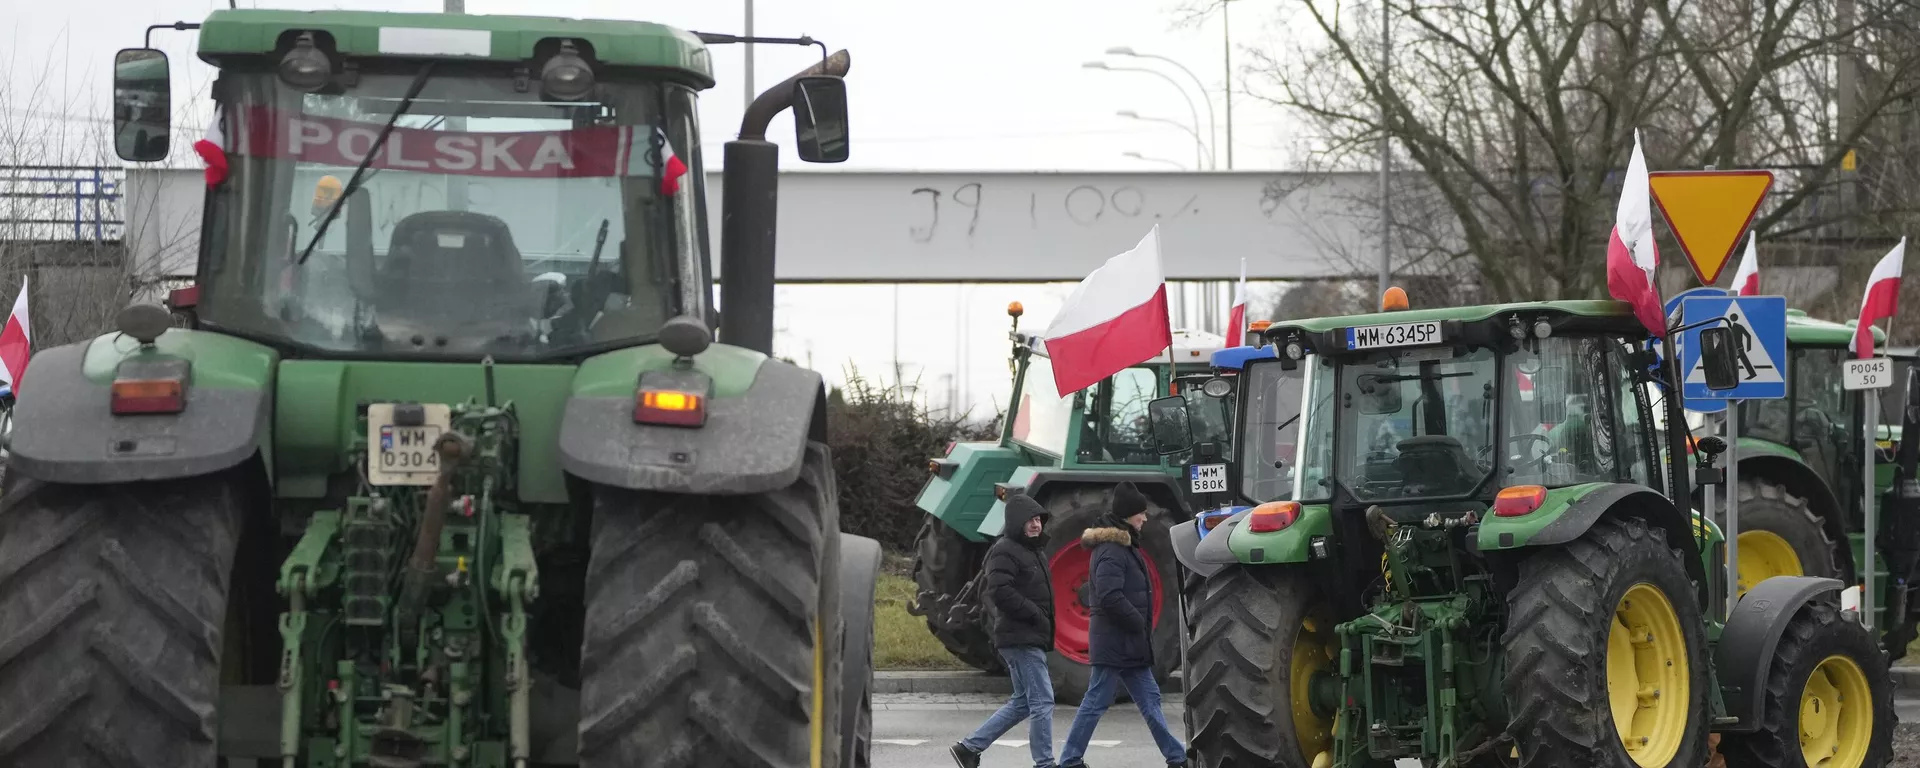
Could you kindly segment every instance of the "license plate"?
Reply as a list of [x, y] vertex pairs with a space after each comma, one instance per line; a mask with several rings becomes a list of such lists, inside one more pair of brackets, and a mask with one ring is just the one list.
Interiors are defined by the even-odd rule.
[[1440, 341], [1440, 326], [1438, 322], [1430, 321], [1357, 327], [1348, 329], [1348, 350], [1432, 344]]
[[432, 484], [439, 471], [438, 454], [433, 449], [434, 444], [450, 427], [450, 406], [443, 404], [429, 404], [422, 406], [426, 414], [422, 424], [414, 425], [396, 425], [394, 403], [374, 403], [367, 406], [368, 442], [368, 482], [376, 486], [426, 486]]
[[1190, 479], [1192, 493], [1206, 493], [1223, 492], [1227, 491], [1226, 464], [1210, 464], [1208, 465], [1196, 465], [1190, 468]]
[[1882, 389], [1891, 386], [1893, 382], [1890, 358], [1879, 357], [1866, 359], [1846, 360], [1844, 363], [1843, 390]]

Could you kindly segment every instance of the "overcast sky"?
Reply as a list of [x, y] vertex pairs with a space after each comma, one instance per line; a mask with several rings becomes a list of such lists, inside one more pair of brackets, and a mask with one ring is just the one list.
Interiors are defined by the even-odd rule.
[[[1196, 27], [1175, 28], [1183, 0], [974, 0], [964, 3], [901, 2], [897, 0], [757, 0], [755, 33], [782, 36], [810, 35], [853, 56], [849, 77], [853, 147], [848, 169], [943, 170], [1139, 170], [1172, 167], [1125, 157], [1129, 151], [1194, 165], [1195, 140], [1180, 127], [1118, 117], [1119, 109], [1191, 125], [1188, 104], [1172, 83], [1148, 73], [1085, 70], [1088, 60], [1159, 69], [1186, 86], [1206, 135], [1209, 108], [1188, 76], [1162, 62], [1102, 56], [1109, 47], [1124, 46], [1178, 60], [1204, 81], [1216, 115], [1225, 123], [1222, 23], [1217, 13]], [[110, 63], [115, 49], [140, 46], [146, 25], [199, 20], [226, 0], [73, 0], [46, 3], [15, 0], [5, 12], [12, 34], [0, 56], [11, 119], [82, 121], [107, 116]], [[924, 368], [925, 384], [964, 368], [971, 398], [981, 406], [1005, 384], [1004, 305], [1014, 298], [1027, 303], [1026, 327], [1042, 327], [1071, 286], [901, 286], [899, 358]], [[780, 353], [804, 358], [833, 379], [847, 362], [875, 371], [889, 367], [895, 350], [893, 288], [885, 286], [793, 286], [780, 289]], [[742, 32], [745, 15], [742, 0], [467, 0], [467, 12], [648, 20], [699, 31]], [[1242, 84], [1233, 100], [1234, 167], [1244, 169], [1287, 167], [1285, 116], [1246, 95]], [[704, 95], [701, 117], [709, 154], [734, 134], [745, 97], [743, 47], [720, 46], [713, 57], [719, 85]], [[177, 104], [211, 80], [210, 69], [193, 57], [197, 33], [159, 30], [152, 42], [171, 57]], [[242, 7], [439, 11], [441, 0], [241, 0]], [[816, 60], [818, 48], [758, 46], [755, 84], [763, 89]], [[1234, 2], [1233, 39], [1236, 46], [1260, 46], [1272, 38], [1275, 0]], [[961, 322], [972, 341], [963, 361], [954, 340]], [[31, 105], [24, 97], [39, 82], [47, 86]], [[800, 166], [789, 147], [782, 167]], [[784, 120], [775, 125], [774, 140], [783, 140]]]

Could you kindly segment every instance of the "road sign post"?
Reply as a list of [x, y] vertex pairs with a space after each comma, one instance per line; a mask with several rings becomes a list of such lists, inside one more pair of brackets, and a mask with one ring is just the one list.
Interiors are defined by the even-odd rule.
[[1882, 357], [1844, 361], [1843, 389], [1861, 391], [1863, 410], [1863, 523], [1865, 532], [1863, 573], [1864, 577], [1861, 614], [1863, 626], [1871, 632], [1875, 626], [1877, 515], [1875, 493], [1875, 478], [1880, 391], [1890, 386], [1893, 378], [1890, 359]]
[[[1693, 295], [1681, 300], [1681, 315], [1688, 325], [1718, 320], [1683, 332], [1677, 352], [1683, 373], [1681, 396], [1686, 400], [1721, 400], [1727, 404], [1725, 426], [1727, 436], [1725, 510], [1721, 524], [1726, 542], [1727, 596], [1726, 612], [1730, 616], [1738, 601], [1739, 473], [1739, 401], [1750, 399], [1783, 399], [1787, 393], [1786, 300], [1780, 296]], [[1700, 352], [1698, 333], [1709, 326], [1730, 329], [1739, 383], [1732, 389], [1716, 391], [1707, 389]]]

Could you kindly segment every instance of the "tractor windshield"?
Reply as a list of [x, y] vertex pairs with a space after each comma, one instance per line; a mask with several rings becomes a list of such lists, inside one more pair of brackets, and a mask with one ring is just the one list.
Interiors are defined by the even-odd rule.
[[1449, 348], [1422, 348], [1407, 350], [1384, 350], [1341, 361], [1338, 374], [1339, 406], [1336, 475], [1355, 499], [1364, 501], [1456, 496], [1473, 492], [1494, 468], [1492, 432], [1495, 412], [1497, 358], [1494, 351], [1480, 347], [1461, 354]]
[[[413, 84], [419, 70], [370, 67], [344, 87], [310, 94], [293, 89], [269, 72], [227, 72], [218, 88], [230, 177], [213, 191], [201, 268], [200, 317], [212, 327], [321, 352], [392, 357], [542, 359], [649, 341], [670, 316], [707, 313], [704, 189], [692, 90], [661, 82], [609, 79], [580, 102], [552, 102], [508, 71], [441, 64], [431, 73], [378, 152], [371, 148]], [[368, 154], [373, 156], [354, 195], [342, 200], [342, 189]]]

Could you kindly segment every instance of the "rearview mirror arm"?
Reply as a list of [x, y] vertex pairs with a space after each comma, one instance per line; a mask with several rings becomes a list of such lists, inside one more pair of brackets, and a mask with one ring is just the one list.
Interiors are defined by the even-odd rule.
[[177, 31], [196, 30], [201, 28], [201, 23], [179, 22], [169, 24], [151, 25], [147, 27], [145, 34], [143, 48], [152, 49], [151, 38], [152, 32], [158, 29], [168, 29]]

